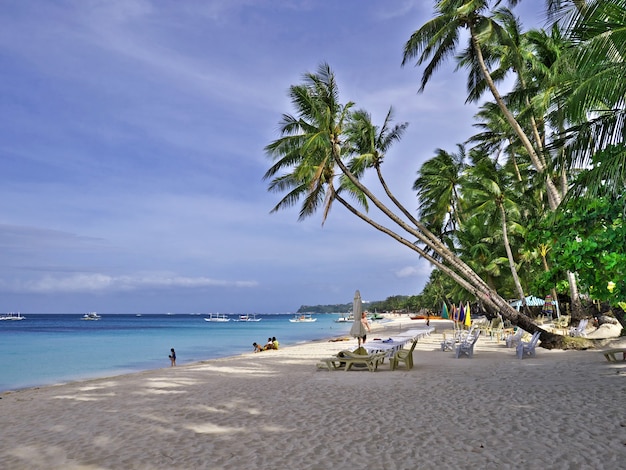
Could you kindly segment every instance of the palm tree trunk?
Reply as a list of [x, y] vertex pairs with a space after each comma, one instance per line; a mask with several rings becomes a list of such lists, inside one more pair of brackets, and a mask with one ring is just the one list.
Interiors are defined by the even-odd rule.
[[468, 266], [454, 254], [419, 222], [410, 215], [397, 199], [393, 198], [394, 203], [406, 214], [407, 213], [418, 228], [417, 230], [410, 226], [387, 208], [379, 199], [353, 175], [340, 158], [340, 153], [334, 151], [333, 156], [341, 170], [367, 197], [378, 208], [395, 223], [404, 230], [417, 238], [436, 252], [442, 258], [444, 262], [435, 259], [419, 247], [387, 228], [374, 221], [354, 208], [335, 192], [334, 197], [351, 212], [378, 230], [388, 235], [419, 254], [448, 275], [464, 288], [475, 295], [481, 302], [495, 313], [499, 313], [513, 324], [518, 325], [528, 332], [540, 331], [542, 338], [553, 340], [554, 335], [534, 324], [529, 317], [517, 311]]
[[530, 314], [526, 302], [526, 298], [518, 275], [509, 241], [508, 236], [506, 214], [502, 204], [498, 204], [501, 216], [503, 235], [503, 241], [505, 248], [515, 286], [522, 304], [523, 310], [526, 315]]
[[[542, 266], [543, 266], [545, 272], [549, 272], [551, 270], [550, 269], [548, 265], [546, 256], [547, 252], [547, 247], [546, 245], [542, 245], [541, 247], [540, 245], [540, 254], [542, 262]], [[556, 291], [557, 290], [553, 287], [551, 290], [551, 295], [554, 300], [558, 305], [558, 299]]]
[[482, 74], [497, 104], [502, 111], [506, 119], [520, 139], [524, 147], [528, 153], [535, 168], [539, 173], [544, 174], [549, 203], [552, 210], [556, 209], [561, 202], [561, 198], [560, 194], [551, 178], [546, 173], [546, 167], [542, 162], [529, 139], [513, 115], [504, 102], [497, 89], [485, 64], [481, 49], [473, 25], [470, 25], [471, 42], [475, 52]]

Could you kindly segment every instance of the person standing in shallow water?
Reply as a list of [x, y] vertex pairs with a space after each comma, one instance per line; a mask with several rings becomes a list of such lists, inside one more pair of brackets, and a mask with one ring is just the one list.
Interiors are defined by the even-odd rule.
[[176, 356], [175, 349], [173, 348], [171, 348], [171, 352], [169, 356], [168, 356], [171, 362], [171, 367], [177, 366], [176, 365]]

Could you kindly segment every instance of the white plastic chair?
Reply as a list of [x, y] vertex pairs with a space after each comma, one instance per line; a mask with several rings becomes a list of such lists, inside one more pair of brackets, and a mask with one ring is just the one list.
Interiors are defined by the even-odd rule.
[[581, 319], [577, 327], [574, 327], [570, 328], [570, 336], [577, 337], [586, 337], [586, 328], [588, 323], [588, 319]]
[[473, 358], [473, 352], [475, 343], [476, 343], [481, 332], [480, 330], [476, 330], [472, 335], [468, 335], [468, 337], [456, 346], [456, 358], [458, 358], [463, 354], [467, 355], [469, 358]]
[[522, 338], [525, 333], [526, 332], [522, 329], [518, 327], [515, 333], [513, 334], [509, 334], [505, 339], [505, 343], [507, 348], [512, 348], [510, 347], [517, 346], [522, 340]]
[[518, 359], [522, 359], [526, 356], [535, 357], [535, 349], [537, 344], [539, 340], [540, 332], [534, 332], [529, 342], [521, 342], [517, 345], [516, 349], [517, 357]]
[[453, 334], [451, 338], [446, 336], [446, 332], [444, 330], [443, 337], [443, 341], [440, 343], [441, 347], [441, 351], [453, 350], [456, 344], [464, 341], [468, 338], [473, 336], [476, 326], [472, 325], [469, 330], [455, 329]]

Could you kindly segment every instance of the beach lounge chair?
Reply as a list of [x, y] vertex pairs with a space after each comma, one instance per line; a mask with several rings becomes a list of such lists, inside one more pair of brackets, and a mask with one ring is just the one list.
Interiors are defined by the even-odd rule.
[[401, 349], [395, 353], [390, 359], [390, 364], [391, 370], [395, 370], [398, 366], [400, 362], [403, 362], [408, 370], [412, 369], [413, 365], [413, 352], [419, 339], [416, 338], [409, 349]]
[[581, 319], [579, 322], [578, 326], [570, 328], [569, 335], [575, 337], [586, 337], [586, 328], [588, 323], [588, 319]]
[[471, 359], [473, 356], [474, 346], [478, 339], [482, 331], [478, 330], [471, 335], [470, 335], [456, 346], [456, 358], [459, 358], [463, 354], [467, 355]]
[[602, 353], [609, 362], [618, 362], [618, 354], [621, 354], [622, 358], [621, 361], [626, 361], [626, 348], [615, 348], [617, 349], [612, 349], [604, 351], [602, 351]]
[[522, 340], [522, 338], [525, 333], [525, 331], [518, 327], [515, 333], [514, 334], [510, 334], [505, 337], [505, 343], [507, 348], [516, 347]]
[[522, 359], [526, 356], [535, 357], [535, 349], [537, 344], [539, 340], [540, 332], [534, 332], [529, 342], [521, 342], [517, 345], [516, 349], [517, 357], [518, 359]]
[[345, 371], [349, 370], [355, 365], [361, 364], [366, 366], [369, 371], [372, 372], [376, 371], [379, 364], [382, 363], [386, 353], [382, 352], [370, 354], [360, 354], [347, 350], [339, 352], [337, 355], [330, 358], [322, 359], [318, 365], [318, 367], [325, 367], [329, 370], [336, 370], [343, 367]]

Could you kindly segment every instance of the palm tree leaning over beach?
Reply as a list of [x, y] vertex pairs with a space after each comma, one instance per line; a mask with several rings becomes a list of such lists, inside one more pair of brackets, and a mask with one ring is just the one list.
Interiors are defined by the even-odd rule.
[[[316, 74], [306, 73], [303, 84], [291, 86], [289, 94], [298, 116], [283, 114], [280, 126], [282, 137], [269, 145], [265, 149], [268, 154], [279, 157], [265, 175], [265, 179], [273, 177], [285, 168], [291, 168], [292, 172], [273, 178], [268, 189], [275, 192], [288, 190], [287, 194], [274, 208], [272, 212], [291, 206], [303, 198], [299, 221], [311, 215], [323, 204], [325, 220], [335, 198], [335, 184], [336, 174], [333, 153], [340, 144], [340, 138], [350, 109], [354, 103], [341, 104], [334, 74], [327, 64], [321, 64]], [[347, 189], [345, 182], [341, 182], [338, 190]]]
[[[537, 326], [526, 316], [516, 311], [419, 221], [396, 199], [384, 181], [379, 168], [385, 155], [379, 151], [387, 147], [365, 145], [364, 136], [383, 135], [388, 127], [388, 120], [380, 131], [370, 126], [369, 134], [361, 132], [367, 113], [350, 113], [353, 104], [340, 105], [336, 80], [328, 64], [321, 64], [316, 74], [305, 73], [303, 85], [291, 85], [289, 95], [298, 115], [284, 114], [281, 123], [281, 137], [264, 148], [273, 162], [263, 179], [271, 179], [268, 190], [287, 193], [271, 212], [295, 205], [302, 199], [300, 220], [309, 216], [323, 206], [323, 221], [327, 216], [333, 202], [338, 202], [359, 218], [419, 254], [481, 300], [485, 306], [493, 311], [499, 311], [513, 322], [528, 331], [542, 331], [546, 339], [551, 335]], [[380, 182], [386, 194], [405, 219], [392, 211], [359, 180], [365, 168], [377, 168]], [[345, 194], [366, 211], [370, 202], [374, 205], [405, 234], [401, 234], [377, 222], [345, 199]], [[379, 141], [389, 143], [396, 141], [399, 136]], [[407, 235], [418, 240], [413, 243]], [[390, 135], [403, 128], [395, 128]], [[370, 143], [377, 141], [369, 138]]]

